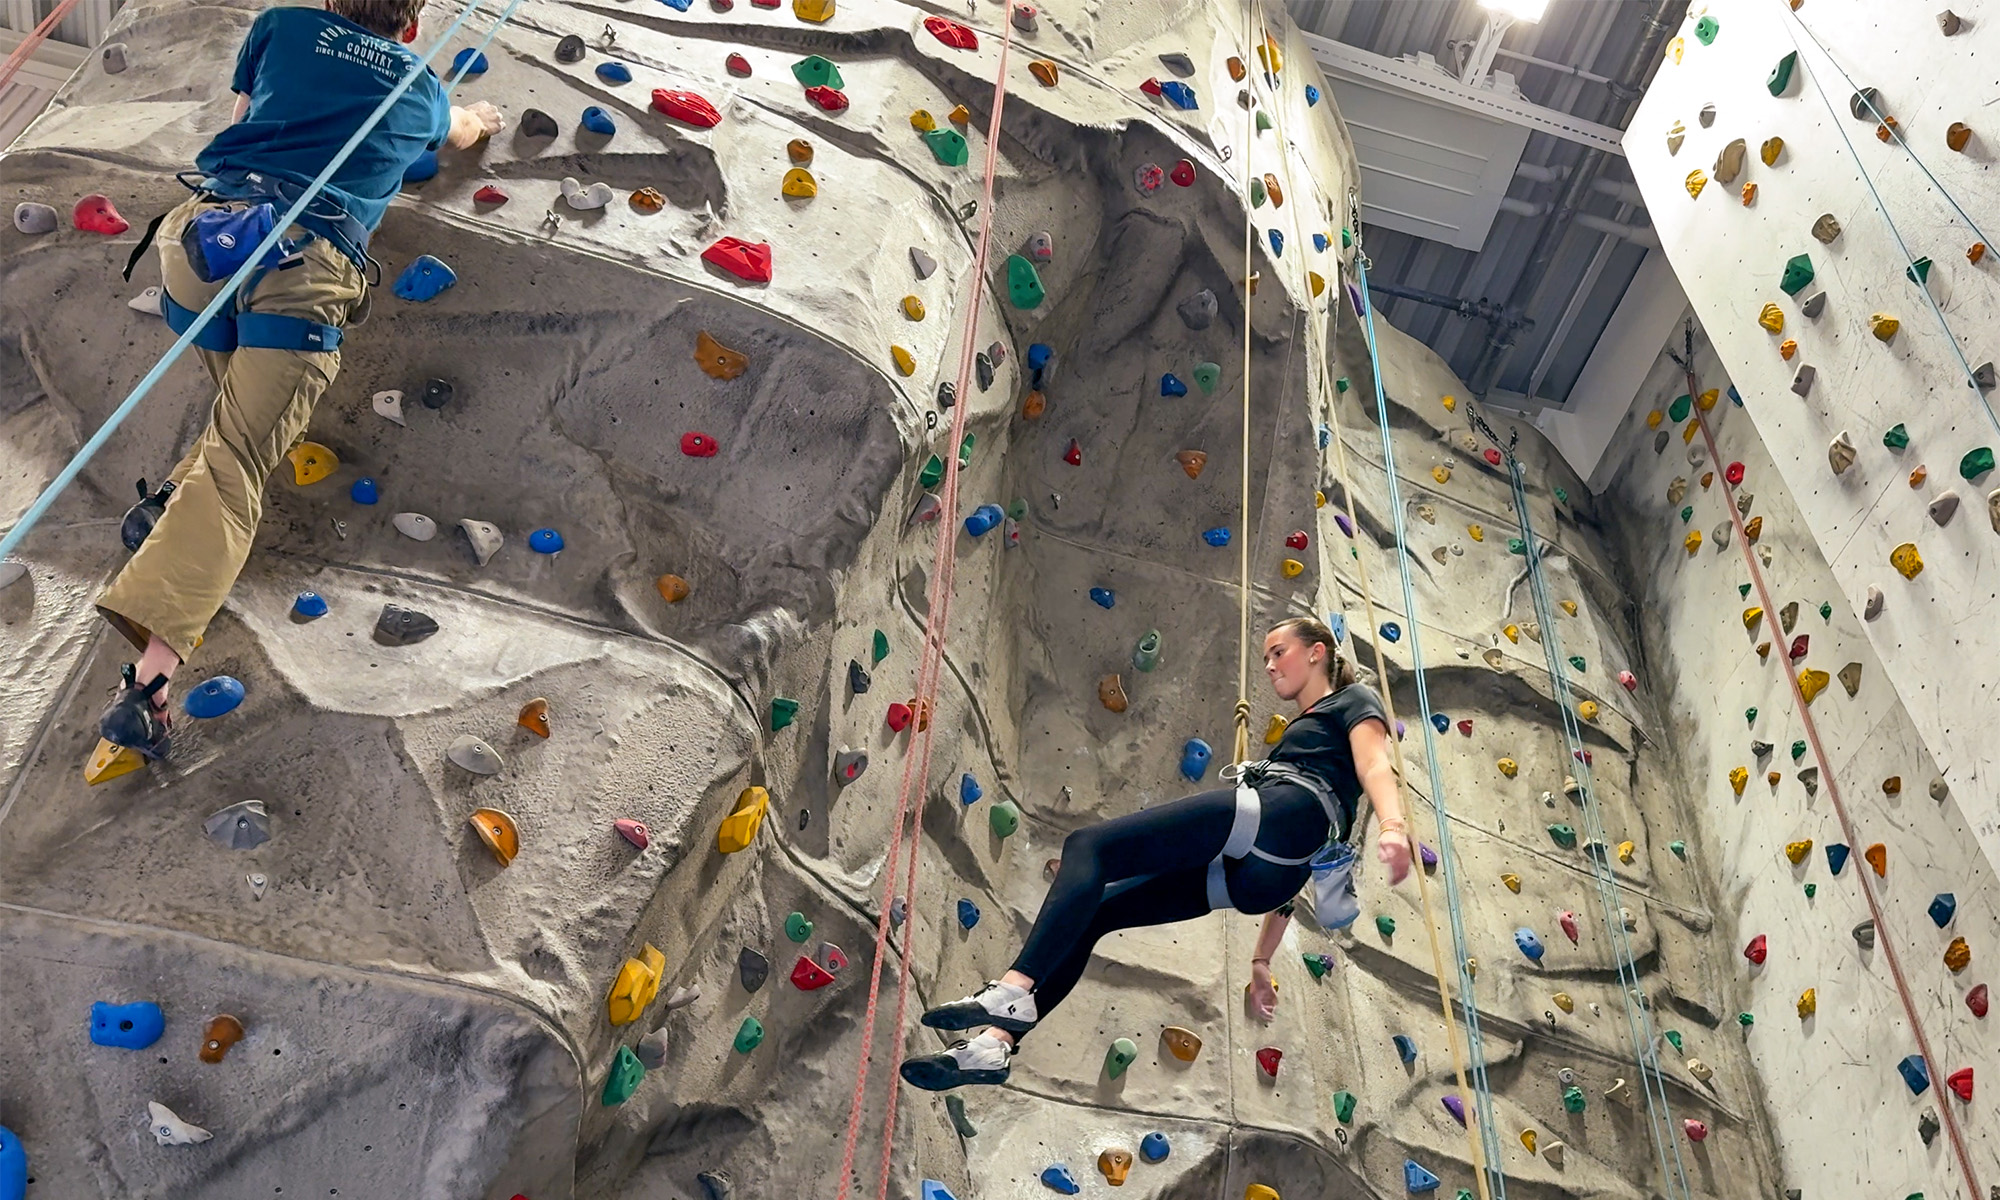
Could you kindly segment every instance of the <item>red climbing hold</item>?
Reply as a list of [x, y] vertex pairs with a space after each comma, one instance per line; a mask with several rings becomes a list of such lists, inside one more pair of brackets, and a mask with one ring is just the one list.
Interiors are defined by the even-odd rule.
[[73, 210], [73, 225], [79, 230], [109, 235], [121, 234], [129, 230], [130, 225], [117, 211], [110, 200], [102, 194], [89, 194], [79, 199]]
[[1462, 719], [1456, 724], [1460, 734], [1470, 737], [1473, 729], [1473, 721], [1470, 719]]
[[1808, 653], [1809, 641], [1809, 635], [1801, 634], [1793, 639], [1788, 653], [1789, 658], [1795, 661], [1804, 657]]
[[1169, 173], [1169, 177], [1177, 185], [1183, 187], [1189, 187], [1193, 185], [1196, 179], [1196, 172], [1192, 163], [1187, 158], [1178, 161]]
[[1559, 925], [1564, 933], [1574, 945], [1578, 943], [1579, 937], [1578, 923], [1575, 913], [1569, 910], [1564, 910], [1559, 913]]
[[481, 187], [474, 194], [473, 198], [476, 203], [497, 205], [506, 203], [510, 198], [509, 194], [495, 185], [490, 184]]
[[777, 8], [781, 6], [781, 0], [750, 0], [753, 6], [765, 8]]
[[1076, 439], [1072, 439], [1064, 453], [1063, 458], [1066, 463], [1073, 466], [1080, 466], [1082, 461], [1082, 454], [1080, 444]]
[[682, 435], [680, 442], [681, 451], [685, 456], [703, 458], [715, 456], [719, 450], [719, 444], [708, 435], [698, 432], [689, 432]]
[[703, 260], [746, 281], [764, 283], [772, 281], [772, 252], [768, 243], [752, 243], [733, 237], [724, 237], [701, 254]]
[[614, 821], [614, 830], [628, 842], [640, 850], [646, 850], [650, 843], [650, 832], [643, 822], [629, 818], [619, 818]]
[[1296, 530], [1287, 535], [1285, 543], [1288, 548], [1299, 550], [1306, 550], [1309, 545], [1309, 539], [1307, 533], [1302, 530]]
[[976, 33], [968, 27], [940, 16], [932, 15], [924, 19], [923, 26], [940, 41], [954, 49], [969, 50], [977, 50], [978, 42]]
[[1947, 1084], [1960, 1100], [1968, 1103], [1971, 1101], [1974, 1087], [1973, 1069], [1967, 1066], [1952, 1073], [1947, 1077]]
[[1592, 765], [1592, 752], [1587, 750], [1573, 751], [1573, 758], [1583, 762], [1586, 765]]
[[1499, 451], [1495, 448], [1489, 448], [1484, 451], [1483, 457], [1491, 465], [1497, 466], [1501, 464], [1502, 457]]
[[730, 74], [740, 77], [748, 77], [753, 72], [746, 57], [740, 53], [732, 53], [725, 59], [725, 68]]
[[1752, 938], [1742, 953], [1751, 963], [1762, 965], [1766, 960], [1768, 952], [1766, 935], [1760, 934]]
[[890, 703], [887, 713], [887, 723], [893, 731], [899, 733], [909, 726], [913, 717], [913, 711], [908, 705], [898, 702]]
[[1976, 1017], [1983, 1018], [1987, 1015], [1989, 1007], [1989, 997], [1988, 986], [1983, 983], [1975, 986], [1967, 995], [1966, 1002], [1968, 1007]]
[[1636, 691], [1637, 681], [1636, 676], [1629, 670], [1622, 670], [1617, 674], [1618, 682], [1629, 691]]
[[1686, 1118], [1683, 1123], [1685, 1132], [1690, 1141], [1699, 1143], [1707, 1138], [1709, 1131], [1705, 1123], [1693, 1118]]
[[1162, 96], [1162, 90], [1157, 79], [1148, 77], [1140, 86], [1140, 90], [1151, 97], [1158, 98]]
[[1267, 1077], [1276, 1078], [1282, 1056], [1282, 1051], [1274, 1047], [1263, 1047], [1256, 1052], [1256, 1057], [1259, 1067]]
[[654, 89], [652, 93], [652, 107], [670, 117], [701, 128], [712, 128], [720, 123], [720, 114], [710, 102], [694, 92], [663, 89]]
[[815, 990], [834, 982], [834, 976], [802, 954], [796, 962], [790, 977], [795, 987], [803, 991]]
[[1741, 484], [1745, 477], [1745, 466], [1741, 461], [1729, 463], [1725, 471], [1725, 478], [1732, 486]]
[[834, 112], [845, 110], [849, 105], [848, 99], [843, 92], [827, 86], [822, 85], [805, 88], [805, 95], [816, 105], [825, 111]]

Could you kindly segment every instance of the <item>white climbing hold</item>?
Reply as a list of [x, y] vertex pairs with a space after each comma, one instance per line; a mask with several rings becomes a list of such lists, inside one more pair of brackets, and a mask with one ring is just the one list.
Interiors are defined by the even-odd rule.
[[655, 1030], [643, 1037], [634, 1047], [635, 1055], [648, 1070], [657, 1070], [665, 1065], [667, 1048], [667, 1033], [664, 1027]]
[[586, 186], [573, 177], [565, 176], [560, 183], [561, 192], [567, 204], [573, 209], [586, 211], [601, 209], [607, 206], [613, 198], [613, 191], [607, 183], [599, 181]]
[[11, 559], [0, 562], [0, 589], [4, 589], [28, 575], [26, 563]]
[[676, 989], [672, 994], [666, 1004], [666, 1011], [673, 1011], [691, 1004], [698, 1000], [701, 994], [698, 986], [684, 986]]
[[148, 1108], [150, 1128], [159, 1145], [195, 1145], [211, 1140], [213, 1135], [207, 1130], [184, 1120], [165, 1105], [155, 1101], [148, 1101]]
[[467, 518], [460, 521], [459, 526], [470, 546], [478, 565], [485, 566], [503, 546], [504, 538], [497, 526], [489, 522]]
[[392, 522], [397, 531], [414, 540], [426, 542], [434, 538], [437, 531], [436, 523], [432, 518], [424, 514], [412, 512], [404, 512], [394, 515]]
[[471, 773], [486, 776], [496, 775], [503, 769], [504, 763], [496, 751], [481, 739], [468, 735], [460, 735], [447, 750], [447, 758], [454, 764]]
[[149, 286], [127, 301], [128, 307], [136, 311], [159, 317], [164, 317], [162, 290], [159, 286]]
[[371, 399], [372, 408], [376, 414], [401, 426], [408, 426], [401, 409], [404, 396], [403, 391], [392, 389], [375, 393]]

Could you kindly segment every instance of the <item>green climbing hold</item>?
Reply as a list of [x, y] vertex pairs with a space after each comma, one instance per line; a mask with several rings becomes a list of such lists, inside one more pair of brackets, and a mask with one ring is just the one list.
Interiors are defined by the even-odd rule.
[[889, 642], [884, 632], [878, 629], [873, 632], [872, 645], [872, 660], [874, 664], [878, 664], [886, 658], [890, 652]]
[[938, 162], [946, 166], [959, 167], [965, 166], [969, 159], [969, 149], [965, 137], [955, 129], [947, 127], [926, 132], [922, 135]]
[[1385, 915], [1381, 915], [1374, 920], [1379, 934], [1385, 938], [1392, 937], [1396, 930], [1396, 923], [1394, 919]]
[[1213, 362], [1201, 362], [1193, 370], [1193, 378], [1204, 394], [1211, 394], [1220, 381], [1221, 367]]
[[622, 1104], [633, 1095], [642, 1079], [645, 1071], [644, 1065], [629, 1047], [620, 1045], [604, 1085], [601, 1095], [601, 1105], [610, 1107]]
[[1510, 554], [1525, 557], [1526, 544], [1523, 539], [1516, 537], [1510, 537], [1507, 544]]
[[1473, 1194], [1469, 1189], [1461, 1188], [1456, 1190], [1454, 1200], [1476, 1200]]
[[1587, 670], [1586, 661], [1582, 656], [1574, 655], [1569, 657], [1568, 661], [1572, 668], [1580, 672]]
[[1351, 230], [1344, 226], [1341, 231], [1341, 243], [1343, 248], [1351, 248], [1353, 241]]
[[1755, 706], [1745, 709], [1746, 723], [1751, 724], [1755, 723], [1758, 714], [1758, 710]]
[[1812, 883], [1807, 883], [1804, 887], [1804, 893], [1807, 899], [1812, 899], [1816, 894], [1816, 885]]
[[1795, 762], [1801, 759], [1804, 755], [1807, 749], [1807, 743], [1803, 740], [1795, 740], [1791, 746], [1791, 757]]
[[1569, 495], [1564, 488], [1558, 486], [1553, 489], [1554, 497], [1558, 503], [1566, 505], [1569, 503]]
[[1769, 75], [1766, 83], [1767, 91], [1774, 97], [1781, 96], [1789, 86], [1798, 57], [1797, 51], [1792, 51], [1780, 58]]
[[974, 433], [968, 432], [962, 440], [958, 455], [958, 465], [961, 471], [969, 467], [976, 438]]
[[1685, 842], [1681, 840], [1675, 840], [1669, 843], [1669, 850], [1679, 859], [1685, 860], [1687, 847]]
[[1755, 1020], [1754, 1015], [1748, 1012], [1739, 1012], [1737, 1019], [1741, 1027], [1747, 1028], [1753, 1025]]
[[1017, 521], [1025, 519], [1028, 514], [1028, 504], [1024, 498], [1017, 498], [1006, 507], [1006, 516]]
[[1344, 394], [1350, 390], [1352, 386], [1350, 379], [1342, 375], [1335, 380], [1336, 393], [1340, 394]]
[[933, 453], [920, 472], [918, 481], [921, 488], [929, 490], [937, 486], [941, 481], [945, 472], [945, 464], [941, 457]]
[[1824, 621], [1829, 621], [1833, 610], [1830, 602], [1823, 602], [1819, 610], [1821, 616]]
[[792, 68], [793, 74], [803, 87], [825, 86], [839, 91], [845, 86], [836, 65], [822, 56], [813, 55], [796, 62]]
[[1682, 1036], [1678, 1030], [1667, 1030], [1664, 1034], [1665, 1039], [1672, 1045], [1677, 1054], [1684, 1052]]
[[1693, 511], [1692, 505], [1684, 506], [1680, 513], [1680, 517], [1683, 523], [1687, 523], [1691, 518]]
[[1686, 419], [1692, 408], [1692, 395], [1684, 394], [1674, 400], [1668, 409], [1668, 415], [1671, 420], [1677, 423]]
[[1584, 1112], [1586, 1105], [1586, 1097], [1580, 1086], [1572, 1085], [1565, 1088], [1562, 1095], [1562, 1102], [1567, 1111], [1574, 1114]]
[[1265, 111], [1259, 108], [1255, 120], [1256, 130], [1260, 132], [1269, 131], [1272, 127], [1272, 123]]
[[1108, 1078], [1116, 1079], [1122, 1076], [1138, 1055], [1138, 1048], [1130, 1038], [1120, 1037], [1115, 1040], [1107, 1052], [1104, 1069]]
[[1045, 298], [1045, 290], [1033, 263], [1019, 254], [1012, 254], [1007, 261], [1008, 283], [1010, 298], [1015, 308], [1032, 309], [1042, 304]]
[[1573, 827], [1565, 823], [1550, 824], [1547, 828], [1548, 834], [1557, 845], [1565, 849], [1574, 848], [1577, 843], [1577, 835]]
[[1304, 964], [1314, 979], [1322, 978], [1329, 973], [1332, 967], [1332, 962], [1330, 957], [1312, 953], [1303, 953], [1302, 957]]
[[1995, 465], [1995, 453], [1990, 447], [1978, 447], [1962, 457], [1959, 469], [1963, 479], [1973, 482], [1979, 476], [1994, 469]]
[[1357, 1098], [1351, 1091], [1341, 1090], [1336, 1092], [1333, 1098], [1334, 1112], [1338, 1121], [1345, 1125], [1351, 1123], [1357, 1104]]
[[999, 801], [989, 808], [989, 824], [993, 833], [1000, 838], [1006, 838], [1017, 831], [1020, 821], [1020, 813], [1018, 807], [1011, 801]]
[[1901, 449], [1907, 447], [1910, 439], [1906, 429], [1902, 423], [1898, 423], [1884, 434], [1882, 440], [1885, 446], [1892, 449]]
[[1750, 583], [1744, 583], [1739, 585], [1739, 597], [1747, 598], [1752, 586]]
[[794, 722], [798, 711], [798, 701], [783, 697], [774, 697], [771, 703], [770, 718], [770, 728], [774, 733], [782, 730]]
[[1795, 296], [1814, 279], [1814, 268], [1808, 255], [1801, 253], [1788, 260], [1783, 271], [1780, 287], [1785, 294]]
[[1250, 181], [1249, 192], [1253, 208], [1260, 207], [1265, 203], [1267, 196], [1265, 185], [1259, 178], [1253, 176]]
[[1703, 46], [1712, 45], [1719, 31], [1719, 21], [1712, 15], [1704, 15], [1698, 19], [1695, 28], [1695, 34], [1697, 39]]
[[811, 937], [814, 929], [813, 923], [796, 910], [786, 916], [785, 931], [789, 939], [795, 943], [803, 943]]
[[1914, 260], [1906, 270], [1906, 278], [1921, 288], [1926, 285], [1932, 265], [1932, 260], [1926, 256]]
[[760, 1044], [764, 1037], [764, 1028], [755, 1017], [745, 1017], [734, 1039], [733, 1046], [737, 1053], [748, 1054]]

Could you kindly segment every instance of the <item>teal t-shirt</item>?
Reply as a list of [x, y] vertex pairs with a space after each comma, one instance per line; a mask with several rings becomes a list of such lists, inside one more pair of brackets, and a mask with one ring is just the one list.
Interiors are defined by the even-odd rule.
[[[418, 60], [406, 47], [370, 32], [344, 18], [316, 8], [275, 7], [256, 18], [238, 53], [231, 90], [251, 97], [246, 116], [217, 135], [199, 155], [195, 165], [209, 176], [229, 171], [257, 171], [303, 185], [311, 182]], [[437, 149], [450, 131], [450, 106], [436, 74], [425, 69], [333, 176], [324, 194], [370, 231], [378, 227], [407, 170], [425, 151]]]

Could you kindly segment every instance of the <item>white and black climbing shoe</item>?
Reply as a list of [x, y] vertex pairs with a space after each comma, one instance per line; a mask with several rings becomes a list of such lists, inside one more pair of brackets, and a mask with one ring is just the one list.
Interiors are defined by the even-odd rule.
[[959, 1001], [928, 1010], [920, 1020], [927, 1027], [948, 1030], [959, 1030], [992, 1026], [1017, 1034], [1031, 1030], [1039, 1019], [1032, 993], [1022, 988], [998, 982], [988, 982], [978, 993]]
[[166, 706], [156, 706], [155, 697], [168, 684], [165, 675], [157, 676], [145, 685], [136, 683], [136, 664], [126, 663], [121, 668], [122, 688], [100, 717], [100, 735], [113, 744], [133, 749], [148, 759], [162, 759], [168, 754], [170, 742], [169, 715]]
[[940, 1054], [905, 1060], [900, 1069], [901, 1077], [913, 1086], [929, 1091], [943, 1091], [967, 1084], [1000, 1084], [1007, 1080], [1014, 1048], [988, 1030], [970, 1040], [957, 1041]]
[[121, 539], [128, 551], [137, 551], [162, 516], [167, 503], [177, 487], [171, 480], [149, 494], [146, 481], [140, 478], [137, 482], [139, 502], [127, 510], [121, 525]]

